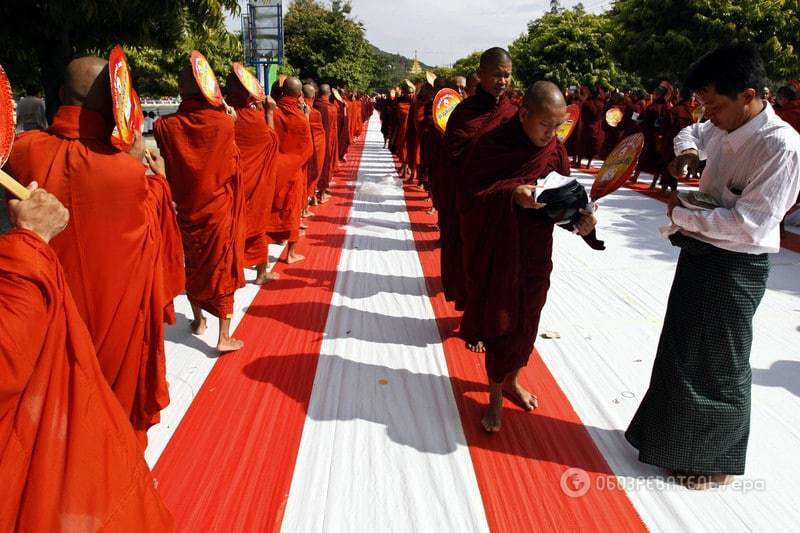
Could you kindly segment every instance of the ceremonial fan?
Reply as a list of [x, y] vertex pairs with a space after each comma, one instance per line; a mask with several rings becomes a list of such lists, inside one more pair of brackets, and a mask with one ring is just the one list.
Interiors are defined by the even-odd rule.
[[208, 102], [215, 106], [221, 106], [224, 102], [220, 86], [216, 77], [210, 65], [204, 56], [199, 51], [195, 50], [191, 52], [190, 59], [193, 74], [196, 82], [201, 92]]
[[233, 71], [238, 79], [244, 87], [257, 102], [263, 102], [266, 98], [265, 90], [256, 77], [241, 64], [238, 62], [233, 62]]
[[432, 86], [434, 86], [434, 83], [437, 78], [436, 74], [430, 71], [426, 71], [426, 82]]
[[133, 87], [131, 72], [124, 50], [120, 45], [116, 45], [112, 50], [109, 57], [109, 76], [113, 107], [113, 112], [116, 128], [112, 136], [116, 137], [123, 144], [128, 146], [134, 143], [136, 133], [141, 133], [144, 122], [143, 114], [138, 94]]
[[[14, 106], [14, 102], [10, 84], [5, 72], [2, 66], [0, 66], [0, 168], [4, 166], [11, 152], [15, 133]], [[3, 187], [20, 200], [27, 200], [30, 196], [30, 192], [18, 182], [5, 172], [0, 169], [0, 184]]]
[[644, 145], [644, 136], [640, 133], [629, 136], [619, 142], [606, 159], [598, 173], [591, 190], [591, 199], [596, 201], [620, 188], [633, 174]]
[[434, 122], [437, 128], [443, 133], [446, 131], [447, 124], [452, 113], [462, 100], [461, 96], [454, 89], [446, 88], [439, 91], [436, 95], [433, 101], [433, 106]]
[[561, 143], [565, 143], [566, 141], [574, 131], [580, 117], [580, 107], [576, 104], [572, 104], [566, 107], [567, 116], [566, 120], [560, 125], [556, 131], [556, 136]]
[[703, 118], [705, 113], [705, 109], [704, 106], [698, 106], [693, 109], [691, 114], [693, 122], [696, 123], [702, 121]]
[[343, 99], [341, 95], [337, 89], [333, 87], [332, 92], [332, 93], [335, 99], [341, 103], [343, 103]]

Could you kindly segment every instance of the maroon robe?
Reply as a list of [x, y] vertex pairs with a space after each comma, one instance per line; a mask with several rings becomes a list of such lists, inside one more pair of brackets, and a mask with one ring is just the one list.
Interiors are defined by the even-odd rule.
[[438, 163], [438, 214], [440, 234], [441, 254], [440, 258], [443, 288], [447, 299], [456, 302], [457, 308], [462, 308], [466, 298], [466, 288], [464, 282], [464, 268], [462, 258], [462, 248], [458, 213], [456, 207], [456, 195], [459, 188], [462, 163], [470, 143], [482, 133], [517, 112], [517, 108], [505, 96], [498, 101], [479, 87], [475, 95], [466, 99], [456, 107], [449, 119], [447, 128], [443, 141], [443, 151]]
[[586, 99], [581, 106], [580, 122], [581, 126], [580, 133], [580, 137], [578, 141], [578, 155], [582, 158], [593, 158], [600, 155], [603, 147], [604, 139], [604, 134], [603, 127], [605, 115], [604, 102], [600, 98], [595, 97]]
[[666, 164], [663, 160], [662, 153], [663, 130], [668, 118], [669, 109], [665, 99], [660, 98], [647, 107], [642, 114], [641, 120], [642, 120], [641, 126], [645, 141], [638, 165], [639, 171], [651, 173], [655, 175], [664, 173], [666, 169]]
[[460, 331], [467, 341], [483, 340], [486, 346], [486, 371], [492, 382], [500, 383], [511, 373], [526, 365], [535, 341], [540, 314], [545, 302], [550, 282], [553, 222], [541, 212], [518, 207], [513, 200], [514, 189], [523, 184], [534, 184], [553, 170], [567, 176], [570, 172], [566, 148], [554, 138], [544, 149], [534, 145], [526, 135], [518, 118], [514, 116], [478, 139], [465, 159], [458, 198], [464, 259], [467, 270], [468, 300]]

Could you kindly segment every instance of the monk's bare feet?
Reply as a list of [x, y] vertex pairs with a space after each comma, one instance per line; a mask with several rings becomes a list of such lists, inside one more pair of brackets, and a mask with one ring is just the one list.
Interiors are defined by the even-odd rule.
[[286, 260], [287, 264], [292, 264], [300, 262], [304, 260], [305, 258], [306, 257], [302, 255], [295, 252], [292, 252], [287, 255], [287, 259]]
[[538, 407], [538, 400], [536, 396], [517, 383], [511, 383], [505, 385], [503, 390], [504, 394], [508, 395], [512, 401], [527, 411], [532, 411]]
[[300, 227], [301, 231], [302, 230], [308, 229], [308, 225], [307, 225], [303, 223], [301, 223], [299, 227]]
[[193, 320], [190, 324], [191, 330], [193, 334], [198, 335], [203, 335], [207, 328], [206, 320], [207, 319], [203, 318]]
[[485, 353], [486, 349], [485, 345], [482, 341], [478, 341], [474, 344], [466, 343], [466, 348], [470, 351], [477, 353]]
[[496, 433], [500, 431], [501, 427], [502, 397], [500, 394], [499, 399], [490, 398], [490, 403], [481, 421], [481, 423], [486, 431], [490, 433]]
[[257, 285], [264, 285], [270, 282], [280, 280], [280, 274], [275, 272], [265, 272], [260, 274], [259, 274], [254, 283]]
[[231, 352], [239, 350], [244, 347], [244, 342], [240, 340], [233, 338], [229, 338], [227, 339], [220, 339], [217, 345], [217, 349], [220, 353]]

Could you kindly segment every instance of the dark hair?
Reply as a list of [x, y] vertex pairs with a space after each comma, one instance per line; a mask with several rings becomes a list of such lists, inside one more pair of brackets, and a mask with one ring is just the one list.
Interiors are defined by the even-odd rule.
[[720, 46], [712, 51], [707, 53], [690, 66], [686, 75], [685, 88], [691, 91], [698, 91], [713, 85], [717, 92], [732, 99], [745, 90], [751, 88], [759, 93], [766, 83], [766, 73], [764, 64], [755, 46], [749, 43], [742, 42]]
[[798, 91], [794, 86], [788, 85], [779, 88], [777, 92], [777, 96], [790, 101], [794, 100], [798, 98]]

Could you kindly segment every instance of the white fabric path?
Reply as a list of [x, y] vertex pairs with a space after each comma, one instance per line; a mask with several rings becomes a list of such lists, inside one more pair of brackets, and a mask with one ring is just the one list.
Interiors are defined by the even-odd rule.
[[[796, 459], [800, 443], [800, 279], [800, 254], [784, 250], [773, 257], [768, 289], [755, 318], [751, 362], [753, 369], [752, 422], [746, 475], [734, 486], [701, 493], [658, 482], [663, 472], [637, 462], [636, 452], [622, 436], [646, 390], [648, 384], [679, 251], [658, 235], [657, 228], [666, 223], [665, 204], [624, 188], [601, 202], [598, 232], [609, 248], [603, 252], [593, 252], [579, 239], [563, 231], [556, 231], [552, 284], [539, 329], [559, 331], [562, 338], [555, 340], [538, 339], [537, 346], [544, 360], [619, 479], [644, 520], [652, 530], [711, 531], [796, 531], [800, 520], [797, 496], [800, 492], [800, 464]], [[591, 177], [580, 178], [588, 186]], [[643, 175], [640, 181], [649, 183], [649, 177]]]
[[[170, 403], [161, 413], [161, 422], [148, 430], [148, 446], [144, 456], [152, 470], [191, 404], [219, 357], [216, 347], [219, 321], [205, 312], [208, 328], [202, 336], [192, 335], [188, 324], [192, 319], [191, 307], [185, 293], [174, 300], [176, 324], [165, 328], [166, 376], [169, 387]], [[256, 277], [255, 269], [245, 269], [247, 285], [236, 292], [234, 300], [234, 316], [230, 330], [235, 333], [236, 328], [261, 287], [252, 283]], [[269, 245], [270, 265], [274, 266], [284, 247], [279, 245]]]
[[440, 337], [413, 239], [401, 184], [388, 151], [384, 149], [376, 114], [369, 123], [365, 146], [313, 388], [282, 527], [283, 531], [486, 531], [488, 527], [474, 471], [452, 391]]

